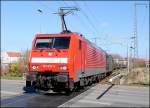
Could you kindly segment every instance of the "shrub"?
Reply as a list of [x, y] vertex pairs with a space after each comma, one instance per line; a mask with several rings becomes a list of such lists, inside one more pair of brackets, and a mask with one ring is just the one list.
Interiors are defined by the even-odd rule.
[[17, 63], [12, 63], [14, 64], [10, 64], [9, 67], [9, 74], [10, 76], [14, 76], [14, 77], [18, 76], [18, 68]]
[[143, 61], [138, 60], [135, 62], [135, 66], [138, 67], [145, 67], [145, 62]]
[[7, 75], [9, 72], [9, 66], [7, 65], [1, 65], [1, 76]]

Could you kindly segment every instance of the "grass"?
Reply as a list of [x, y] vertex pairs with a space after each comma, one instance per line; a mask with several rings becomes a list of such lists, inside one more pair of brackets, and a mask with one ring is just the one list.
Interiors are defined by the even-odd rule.
[[131, 85], [142, 86], [150, 86], [149, 83], [150, 85], [149, 80], [149, 69], [145, 68], [136, 68], [134, 69], [128, 74], [123, 77], [126, 79], [123, 84]]
[[1, 79], [14, 80], [23, 80], [23, 77], [18, 77], [6, 76], [1, 76]]

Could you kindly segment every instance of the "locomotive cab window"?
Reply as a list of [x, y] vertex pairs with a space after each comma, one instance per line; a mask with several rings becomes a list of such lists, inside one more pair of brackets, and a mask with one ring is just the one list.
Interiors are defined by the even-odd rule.
[[53, 48], [60, 49], [68, 49], [69, 47], [70, 41], [70, 37], [56, 37], [54, 40], [54, 44]]
[[39, 48], [51, 48], [52, 46], [52, 38], [38, 38], [36, 39], [35, 48], [41, 49]]
[[41, 49], [43, 48], [46, 49], [44, 48], [48, 49], [46, 48], [51, 49], [53, 48], [58, 49], [68, 49], [69, 47], [70, 41], [70, 37], [52, 37], [48, 38], [37, 38], [35, 44], [35, 48], [37, 49]]

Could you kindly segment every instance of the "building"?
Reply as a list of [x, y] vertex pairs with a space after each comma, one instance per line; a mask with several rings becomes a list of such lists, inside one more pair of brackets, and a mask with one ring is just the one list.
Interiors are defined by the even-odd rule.
[[4, 75], [8, 72], [9, 64], [16, 63], [21, 57], [21, 53], [17, 52], [11, 52], [1, 51], [1, 71], [0, 75]]
[[1, 63], [3, 64], [7, 64], [16, 63], [21, 57], [21, 53], [17, 52], [4, 52], [4, 50], [1, 54]]
[[145, 67], [149, 68], [150, 66], [150, 61], [149, 60], [145, 60]]

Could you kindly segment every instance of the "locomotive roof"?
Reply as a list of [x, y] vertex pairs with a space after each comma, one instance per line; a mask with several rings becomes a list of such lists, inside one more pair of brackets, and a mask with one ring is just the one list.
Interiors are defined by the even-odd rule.
[[54, 36], [52, 35], [59, 36], [69, 36], [74, 34], [78, 34], [76, 35], [80, 36], [87, 42], [96, 48], [101, 50], [108, 55], [109, 55], [107, 52], [100, 47], [96, 45], [96, 44], [85, 38], [82, 34], [76, 32], [73, 32], [69, 33], [62, 33], [56, 34], [58, 33], [54, 34], [36, 34], [37, 37], [41, 37]]

